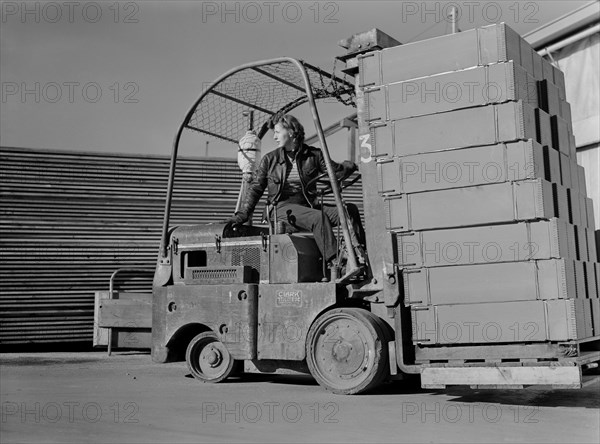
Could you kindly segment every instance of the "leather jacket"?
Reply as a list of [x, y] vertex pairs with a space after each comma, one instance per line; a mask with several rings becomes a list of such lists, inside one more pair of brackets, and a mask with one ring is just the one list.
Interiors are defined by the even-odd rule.
[[[279, 202], [287, 172], [288, 165], [284, 148], [281, 147], [264, 155], [261, 160], [254, 179], [248, 188], [242, 208], [242, 212], [248, 214], [253, 211], [265, 190], [268, 189], [268, 201], [272, 204]], [[317, 185], [315, 181], [307, 190], [306, 185], [310, 180], [327, 171], [323, 155], [320, 149], [303, 144], [296, 154], [296, 163], [305, 199], [312, 208], [316, 203], [316, 193]], [[345, 161], [340, 164], [332, 161], [333, 168], [338, 179], [350, 174], [357, 169], [356, 163], [349, 161]]]

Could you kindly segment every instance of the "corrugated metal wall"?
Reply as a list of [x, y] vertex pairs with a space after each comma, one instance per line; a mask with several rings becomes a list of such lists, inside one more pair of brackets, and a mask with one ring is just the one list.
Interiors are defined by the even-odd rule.
[[[75, 342], [92, 342], [94, 291], [108, 289], [110, 275], [118, 268], [131, 267], [154, 268], [160, 237], [169, 164], [169, 157], [0, 148], [1, 171], [0, 310], [0, 344]], [[232, 214], [238, 195], [241, 175], [235, 159], [180, 158], [178, 164], [170, 225], [216, 222]], [[116, 283], [116, 288], [128, 291], [151, 291], [151, 277], [138, 278], [125, 274]], [[354, 202], [359, 201], [360, 187], [356, 187], [348, 196]]]

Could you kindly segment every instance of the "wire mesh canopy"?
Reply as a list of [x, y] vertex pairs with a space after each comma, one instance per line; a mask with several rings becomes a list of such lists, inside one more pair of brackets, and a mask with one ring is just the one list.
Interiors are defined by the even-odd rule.
[[303, 72], [305, 71], [314, 99], [320, 99], [334, 97], [346, 105], [353, 105], [354, 86], [350, 83], [305, 62], [287, 58], [258, 62], [240, 66], [224, 74], [205, 90], [189, 112], [184, 123], [184, 127], [237, 144], [238, 139], [249, 129], [248, 111], [253, 111], [253, 127], [261, 138], [267, 132], [269, 120], [274, 116], [285, 113], [302, 104], [308, 100]]

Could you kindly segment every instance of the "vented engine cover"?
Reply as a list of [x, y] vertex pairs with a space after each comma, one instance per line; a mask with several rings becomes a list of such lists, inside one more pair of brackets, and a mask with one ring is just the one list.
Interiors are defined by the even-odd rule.
[[171, 247], [173, 251], [173, 282], [189, 284], [212, 284], [257, 283], [261, 275], [261, 255], [265, 255], [265, 262], [268, 254], [267, 239], [260, 236], [229, 238], [222, 238], [224, 225], [217, 224], [180, 227], [174, 231], [171, 238]]
[[173, 231], [170, 244], [173, 260], [173, 284], [204, 285], [265, 282], [278, 283], [311, 282], [319, 281], [323, 278], [321, 256], [313, 237], [309, 234], [278, 235], [268, 236], [264, 235], [230, 238], [223, 238], [224, 225], [220, 224], [179, 227]]

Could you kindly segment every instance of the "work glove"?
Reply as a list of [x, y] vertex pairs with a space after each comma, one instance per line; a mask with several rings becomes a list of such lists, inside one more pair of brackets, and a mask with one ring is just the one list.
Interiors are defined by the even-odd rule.
[[244, 211], [238, 211], [234, 216], [230, 218], [225, 221], [228, 226], [237, 225], [239, 225], [244, 223], [249, 220], [248, 219], [248, 214]]
[[344, 167], [348, 170], [349, 174], [350, 174], [358, 170], [358, 168], [357, 164], [351, 161], [343, 161], [343, 163]]

